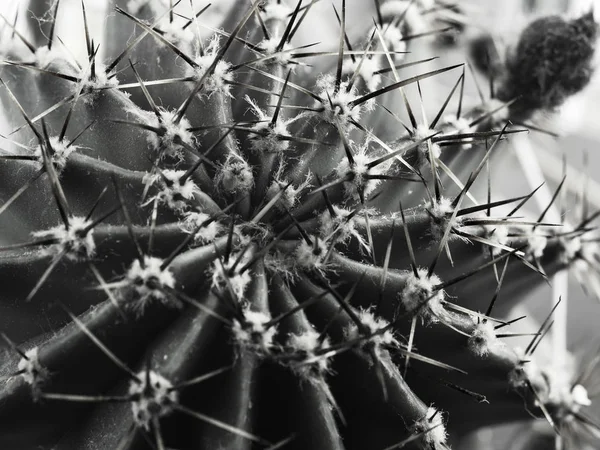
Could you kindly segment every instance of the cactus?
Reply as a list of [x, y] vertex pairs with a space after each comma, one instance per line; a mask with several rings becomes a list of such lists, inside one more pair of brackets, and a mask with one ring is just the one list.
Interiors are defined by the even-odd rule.
[[[180, 2], [114, 0], [101, 46], [91, 37], [82, 1], [87, 61], [77, 63], [54, 30], [60, 0], [34, 0], [27, 26], [6, 19], [0, 97], [9, 127], [2, 150], [0, 223], [1, 335], [6, 346], [0, 366], [1, 448], [108, 449], [444, 449], [477, 427], [538, 417], [551, 423], [565, 447], [599, 431], [590, 414], [594, 361], [582, 368], [567, 364], [561, 369], [536, 363], [534, 353], [551, 326], [551, 313], [524, 349], [513, 348], [508, 341], [515, 318], [502, 316], [558, 271], [571, 267], [588, 287], [597, 287], [598, 249], [592, 234], [595, 215], [586, 213], [574, 226], [518, 217], [535, 190], [516, 198], [482, 201], [476, 183], [514, 133], [588, 84], [597, 28], [591, 13], [570, 21], [557, 17], [539, 19], [526, 28], [512, 53], [492, 61], [484, 38], [473, 47], [477, 65], [496, 81], [497, 89], [480, 106], [463, 105], [466, 65], [431, 68], [432, 60], [405, 54], [415, 38], [431, 36], [448, 22], [460, 28], [469, 23], [458, 6], [439, 1], [375, 1], [375, 21], [357, 42], [346, 35], [346, 0], [337, 1], [327, 20], [339, 36], [329, 47], [295, 43], [298, 33], [310, 31], [316, 0], [239, 2], [218, 28], [202, 23], [207, 4], [182, 13]], [[454, 84], [431, 115], [407, 98], [408, 88], [427, 96], [426, 80], [451, 76]], [[417, 75], [404, 76], [410, 65], [418, 68]], [[510, 214], [493, 213], [510, 204]]]

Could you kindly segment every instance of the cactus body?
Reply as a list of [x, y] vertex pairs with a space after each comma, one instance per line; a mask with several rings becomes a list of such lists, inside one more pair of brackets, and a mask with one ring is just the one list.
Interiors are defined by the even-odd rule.
[[[33, 30], [31, 43], [16, 27], [4, 49], [0, 98], [12, 131], [0, 162], [2, 250], [0, 254], [1, 305], [0, 328], [7, 348], [0, 366], [1, 448], [110, 449], [277, 449], [352, 450], [405, 448], [444, 449], [461, 436], [481, 426], [530, 418], [530, 412], [547, 419], [561, 432], [594, 428], [585, 411], [591, 405], [586, 388], [589, 375], [537, 366], [532, 355], [549, 326], [545, 323], [524, 351], [508, 345], [510, 319], [499, 317], [555, 272], [573, 265], [582, 276], [592, 273], [599, 257], [593, 240], [586, 241], [591, 216], [566, 231], [540, 218], [531, 222], [515, 217], [530, 196], [478, 203], [471, 189], [507, 137], [522, 130], [508, 120], [525, 121], [543, 108], [555, 107], [588, 82], [596, 27], [589, 15], [570, 23], [552, 18], [570, 38], [558, 55], [539, 55], [547, 22], [534, 22], [503, 67], [498, 98], [473, 108], [461, 105], [466, 73], [463, 65], [420, 70], [416, 76], [403, 76], [404, 65], [426, 64], [404, 54], [412, 39], [445, 21], [443, 2], [378, 1], [375, 24], [357, 44], [345, 36], [346, 4], [338, 4], [330, 22], [340, 29], [339, 38], [327, 51], [294, 44], [296, 34], [310, 28], [314, 2], [257, 1], [225, 16], [224, 28], [201, 34], [203, 8], [183, 14], [175, 6], [153, 1], [110, 2], [116, 11], [108, 18], [104, 61], [86, 27], [87, 62], [77, 63], [59, 46], [53, 27]], [[419, 108], [406, 100], [405, 90], [442, 75], [454, 77], [454, 87], [433, 118], [416, 119]], [[543, 82], [519, 60], [550, 67]], [[60, 2], [38, 2], [51, 24]], [[568, 60], [577, 72], [566, 78], [552, 70]], [[510, 215], [494, 214], [496, 206], [515, 204]], [[306, 67], [306, 60], [328, 68], [317, 74]], [[395, 116], [408, 107], [409, 126]], [[449, 112], [453, 96], [460, 96], [458, 111]], [[461, 10], [448, 7], [455, 22]]]

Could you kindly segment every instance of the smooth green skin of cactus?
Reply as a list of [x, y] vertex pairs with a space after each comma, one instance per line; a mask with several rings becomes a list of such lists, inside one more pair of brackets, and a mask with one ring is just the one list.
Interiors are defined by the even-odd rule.
[[[372, 72], [345, 70], [351, 59], [343, 34], [332, 55], [316, 55], [318, 61], [331, 61], [328, 81], [300, 67], [303, 52], [285, 39], [310, 25], [310, 1], [291, 4], [266, 1], [229, 15], [214, 39], [198, 44], [196, 22], [177, 19], [159, 2], [149, 2], [131, 13], [124, 1], [116, 1], [117, 12], [106, 23], [106, 64], [97, 63], [96, 44], [89, 40], [90, 63], [76, 66], [55, 42], [50, 21], [34, 31], [30, 50], [17, 32], [3, 50], [1, 101], [14, 132], [0, 164], [0, 193], [15, 200], [1, 207], [0, 224], [6, 246], [0, 254], [0, 326], [7, 349], [0, 364], [0, 448], [113, 449], [311, 449], [320, 450], [408, 448], [445, 449], [453, 439], [481, 426], [547, 415], [561, 431], [586, 427], [585, 377], [557, 374], [528, 362], [539, 336], [525, 353], [514, 350], [501, 339], [511, 328], [489, 316], [504, 313], [545, 280], [537, 266], [548, 276], [570, 264], [589, 270], [595, 256], [593, 243], [578, 245], [589, 224], [586, 219], [568, 235], [542, 224], [535, 226], [485, 212], [496, 204], [472, 208], [466, 192], [504, 138], [519, 127], [506, 128], [506, 110], [487, 105], [462, 112], [466, 129], [439, 120], [385, 140], [378, 138], [402, 127], [381, 106], [400, 112], [399, 91], [417, 81], [455, 70], [457, 82], [451, 96], [461, 91], [462, 67], [432, 69], [410, 79], [388, 70], [376, 81]], [[409, 35], [425, 6], [413, 5], [409, 15], [396, 12], [408, 2], [381, 2], [379, 32], [365, 34], [370, 44], [352, 43], [355, 64], [384, 69], [402, 58], [388, 34], [395, 28]], [[52, 17], [59, 5], [38, 1], [34, 5]], [[336, 6], [344, 29], [344, 4]], [[526, 197], [507, 200], [521, 207]], [[441, 167], [452, 170], [460, 186]]]

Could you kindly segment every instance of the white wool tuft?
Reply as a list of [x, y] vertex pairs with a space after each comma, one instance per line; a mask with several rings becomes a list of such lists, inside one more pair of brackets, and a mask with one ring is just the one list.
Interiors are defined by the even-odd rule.
[[[218, 92], [230, 96], [230, 87], [228, 82], [233, 81], [233, 76], [231, 70], [232, 65], [222, 59], [218, 61], [211, 74], [204, 78], [203, 87], [199, 94], [200, 95], [206, 94], [210, 97], [214, 93]], [[203, 56], [199, 56], [195, 61], [199, 66], [191, 70], [190, 75], [196, 78], [198, 81], [203, 78], [206, 72], [213, 64], [219, 52], [219, 35], [215, 34], [210, 40]]]
[[[384, 29], [380, 31], [384, 41], [387, 51], [391, 53], [391, 57], [394, 62], [398, 63], [404, 60], [407, 49], [406, 41], [403, 40], [403, 34], [400, 28], [394, 24], [386, 24]], [[368, 35], [371, 36], [375, 29], [371, 29]], [[387, 58], [385, 55], [384, 57], [387, 65]], [[378, 36], [376, 42], [380, 42]]]
[[32, 233], [34, 237], [43, 238], [55, 238], [58, 242], [50, 247], [49, 252], [52, 254], [64, 253], [67, 258], [72, 261], [85, 261], [94, 255], [96, 247], [93, 237], [93, 228], [86, 230], [92, 222], [82, 217], [76, 216], [68, 218], [69, 226], [68, 230], [63, 223], [47, 230], [39, 231]]
[[37, 48], [35, 52], [35, 56], [36, 66], [41, 69], [47, 69], [51, 64], [55, 65], [57, 64], [61, 66], [61, 69], [67, 69], [68, 72], [70, 68], [63, 59], [63, 52], [59, 51], [57, 46], [53, 46], [50, 50], [46, 45], [44, 45]]
[[[509, 226], [505, 225], [484, 225], [485, 235], [486, 238], [500, 245], [506, 246], [510, 243], [509, 230]], [[491, 247], [492, 256], [497, 256], [501, 254], [502, 250], [497, 247]]]
[[[191, 27], [186, 28], [184, 29], [179, 21], [175, 21], [171, 22], [169, 18], [165, 16], [161, 21], [157, 28], [164, 32], [163, 37], [168, 41], [172, 43], [181, 45], [184, 44], [191, 44], [194, 40], [195, 36]], [[157, 44], [160, 46], [166, 46], [162, 41], [156, 40]], [[191, 49], [185, 45], [181, 47], [184, 52]]]
[[241, 302], [244, 298], [244, 294], [251, 281], [251, 273], [249, 269], [240, 274], [241, 268], [250, 261], [251, 256], [247, 253], [242, 256], [240, 261], [232, 272], [233, 267], [239, 257], [239, 253], [232, 253], [227, 262], [222, 261], [218, 259], [213, 263], [213, 267], [212, 286], [220, 292], [232, 292], [235, 296], [237, 300]]
[[160, 174], [148, 175], [144, 177], [144, 181], [158, 188], [158, 192], [155, 196], [150, 198], [144, 205], [151, 203], [156, 199], [161, 203], [166, 205], [176, 211], [181, 212], [189, 206], [187, 201], [193, 199], [195, 194], [201, 191], [189, 176], [182, 184], [180, 179], [187, 171], [179, 170], [164, 169]]
[[131, 381], [128, 392], [132, 397], [131, 406], [134, 423], [139, 427], [149, 431], [154, 420], [167, 415], [173, 411], [173, 406], [178, 403], [178, 392], [172, 388], [172, 383], [161, 375], [153, 371], [146, 372], [142, 371], [137, 374], [138, 382]]
[[329, 358], [327, 354], [316, 354], [331, 345], [326, 337], [321, 343], [320, 338], [320, 334], [311, 328], [300, 334], [290, 334], [287, 345], [294, 350], [304, 354], [303, 359], [297, 363], [291, 365], [292, 369], [302, 377], [310, 378], [316, 374], [322, 374], [330, 370]]
[[[388, 328], [389, 324], [385, 319], [375, 316], [375, 314], [368, 309], [359, 309], [357, 315], [361, 323], [367, 330], [368, 335], [372, 335], [365, 341], [372, 344], [377, 348], [384, 346], [397, 346], [398, 342], [394, 335], [392, 330]], [[356, 324], [352, 324], [345, 332], [349, 339], [357, 339], [361, 337], [361, 333]], [[386, 329], [383, 333], [380, 331]]]
[[[110, 77], [106, 72], [106, 66], [99, 62], [95, 62], [95, 75], [93, 79], [91, 76], [90, 70], [83, 68], [81, 76], [85, 74], [85, 78], [82, 84], [82, 93], [90, 93], [90, 95], [85, 95], [81, 97], [83, 102], [89, 105], [93, 104], [100, 92], [105, 88], [114, 88], [118, 86], [119, 82], [116, 76]], [[74, 83], [73, 86], [74, 93], [78, 94], [81, 87], [78, 83]]]
[[283, 2], [278, 2], [271, 0], [266, 2], [263, 8], [258, 11], [264, 23], [272, 20], [287, 22], [289, 20], [289, 16], [293, 13], [293, 9], [291, 8]]
[[[320, 233], [322, 237], [326, 241], [335, 237], [335, 242], [342, 243], [346, 242], [353, 236], [365, 251], [370, 252], [370, 248], [365, 238], [360, 231], [356, 229], [357, 220], [365, 215], [357, 214], [350, 218], [353, 211], [333, 205], [333, 210], [335, 214], [333, 217], [328, 210], [323, 212], [319, 219], [320, 223]], [[362, 213], [369, 213], [367, 210]]]
[[[136, 311], [142, 312], [149, 303], [155, 300], [159, 301], [164, 304], [172, 306], [179, 306], [179, 304], [175, 304], [172, 299], [163, 292], [159, 287], [175, 288], [175, 278], [172, 272], [168, 268], [162, 269], [161, 267], [163, 260], [159, 258], [145, 255], [143, 259], [143, 267], [138, 258], [133, 262], [125, 276], [127, 291], [133, 296], [129, 300]], [[153, 286], [156, 283], [157, 287]]]
[[355, 60], [349, 59], [344, 60], [342, 70], [345, 75], [352, 77], [360, 65], [358, 76], [363, 79], [368, 91], [372, 92], [378, 89], [381, 83], [382, 79], [381, 75], [374, 73], [381, 69], [380, 63], [378, 59], [374, 57], [363, 57], [362, 55], [355, 58]]
[[252, 132], [249, 136], [250, 144], [253, 150], [260, 152], [280, 153], [284, 152], [290, 148], [290, 140], [281, 139], [281, 136], [290, 136], [290, 135], [284, 122], [279, 121], [273, 126], [268, 123], [261, 123], [253, 125], [252, 129], [261, 134], [254, 134]]
[[160, 156], [180, 157], [183, 149], [183, 145], [190, 146], [195, 146], [196, 142], [193, 133], [188, 130], [191, 128], [190, 122], [184, 117], [176, 123], [177, 112], [158, 107], [161, 118], [160, 121], [153, 111], [147, 111], [133, 106], [126, 111], [132, 114], [144, 124], [161, 130], [161, 135], [151, 131], [146, 131], [146, 138], [148, 142], [155, 151], [160, 149], [163, 153]]
[[[180, 224], [181, 229], [187, 233], [196, 233], [194, 239], [194, 244], [204, 244], [213, 242], [216, 238], [219, 235], [223, 232], [223, 228], [221, 224], [215, 220], [206, 225], [205, 223], [210, 219], [209, 215], [205, 213], [192, 211], [185, 213], [183, 221]], [[203, 224], [205, 225], [197, 231], [198, 227]]]
[[239, 320], [235, 319], [232, 326], [232, 330], [234, 337], [239, 344], [244, 347], [253, 347], [257, 346], [263, 350], [267, 351], [273, 344], [273, 339], [277, 331], [276, 326], [266, 326], [271, 319], [271, 317], [265, 313], [247, 309], [243, 309], [243, 320]]
[[[456, 115], [446, 115], [442, 120], [441, 126], [444, 130], [444, 134], [463, 134], [472, 133], [476, 131], [474, 127], [470, 126], [470, 121], [463, 117], [457, 118]], [[464, 138], [460, 144], [460, 149], [467, 150], [472, 148], [474, 140], [473, 138]]]
[[[455, 208], [452, 205], [452, 200], [446, 197], [441, 197], [438, 201], [433, 204], [430, 210], [432, 216], [431, 227], [431, 233], [435, 242], [439, 242], [443, 237], [448, 226], [450, 226], [450, 220]], [[451, 226], [456, 227], [460, 227], [462, 221], [461, 217], [456, 216], [454, 219]], [[451, 232], [450, 239], [454, 236]]]
[[229, 157], [221, 167], [217, 174], [216, 181], [225, 193], [232, 194], [244, 192], [248, 192], [254, 184], [254, 178], [251, 166], [244, 160], [238, 157]]
[[290, 136], [287, 125], [295, 120], [295, 118], [286, 120], [282, 120], [280, 115], [275, 124], [271, 124], [272, 117], [263, 110], [246, 94], [245, 99], [251, 108], [250, 110], [261, 122], [252, 126], [252, 129], [258, 133], [249, 133], [250, 147], [257, 152], [267, 152], [278, 153], [286, 151], [290, 148], [290, 141], [281, 138], [285, 136]]
[[369, 154], [369, 142], [366, 142], [361, 146], [355, 149], [351, 142], [350, 146], [353, 152], [353, 164], [345, 157], [340, 161], [335, 170], [339, 178], [350, 178], [344, 184], [348, 196], [356, 196], [361, 189], [365, 198], [374, 191], [381, 182], [379, 179], [368, 179], [368, 176], [386, 175], [391, 165], [391, 159], [369, 168], [370, 163], [378, 158]]
[[484, 321], [479, 324], [476, 327], [473, 331], [468, 341], [469, 349], [478, 356], [485, 356], [496, 349], [505, 345], [496, 337], [496, 336], [493, 322], [488, 321]]
[[260, 42], [257, 47], [265, 56], [274, 56], [260, 63], [255, 63], [256, 66], [267, 66], [274, 63], [287, 67], [292, 58], [292, 51], [294, 47], [286, 41], [280, 51], [278, 48], [281, 38], [280, 36], [275, 35], [268, 39], [266, 39]]
[[[437, 321], [445, 312], [443, 306], [444, 294], [443, 290], [434, 291], [435, 286], [441, 284], [441, 280], [434, 274], [427, 278], [428, 269], [418, 268], [418, 279], [412, 272], [408, 273], [404, 288], [400, 294], [400, 299], [406, 311], [415, 311], [420, 308], [418, 313], [424, 320], [433, 321]], [[427, 300], [426, 305], [422, 304]]]
[[271, 200], [285, 188], [285, 192], [280, 196], [275, 206], [279, 210], [283, 212], [286, 207], [289, 211], [298, 203], [300, 195], [311, 183], [312, 174], [309, 172], [306, 177], [305, 180], [296, 187], [292, 184], [288, 185], [288, 181], [282, 178], [285, 166], [282, 160], [273, 178], [273, 181], [269, 187], [266, 194], [266, 199]]
[[548, 238], [543, 234], [542, 230], [538, 227], [529, 229], [526, 236], [528, 243], [527, 253], [531, 256], [537, 259], [542, 257], [548, 242]]
[[[69, 157], [78, 147], [70, 144], [67, 140], [60, 141], [58, 136], [53, 136], [49, 138], [49, 142], [51, 149], [48, 153], [49, 158], [52, 162], [56, 170], [60, 173], [65, 167]], [[37, 163], [40, 168], [44, 167], [43, 157], [41, 148], [38, 144], [34, 151], [34, 154], [37, 158]]]
[[589, 397], [587, 389], [581, 385], [577, 384], [572, 388], [571, 392], [571, 396], [574, 403], [578, 405], [585, 406], [591, 406], [592, 402]]
[[539, 379], [541, 375], [540, 369], [534, 360], [530, 360], [530, 356], [526, 355], [524, 350], [520, 347], [516, 347], [513, 349], [517, 359], [514, 369], [508, 374], [509, 384], [514, 388], [524, 387], [528, 381], [531, 380]]
[[414, 434], [423, 433], [421, 439], [426, 445], [428, 448], [437, 449], [445, 445], [447, 438], [447, 434], [443, 418], [440, 412], [433, 407], [428, 407], [426, 415], [421, 419], [415, 422], [413, 429]]
[[19, 374], [25, 382], [30, 385], [33, 389], [38, 390], [43, 383], [47, 378], [49, 374], [47, 369], [40, 364], [39, 357], [39, 347], [34, 347], [24, 353], [27, 358], [21, 358], [17, 366], [18, 371], [23, 373]]
[[370, 109], [375, 105], [371, 102], [366, 102], [360, 105], [356, 106], [351, 105], [351, 102], [359, 98], [359, 96], [355, 85], [347, 92], [348, 81], [341, 82], [338, 92], [335, 92], [335, 76], [328, 74], [319, 78], [317, 82], [318, 96], [323, 100], [317, 105], [322, 109], [319, 115], [326, 121], [333, 124], [340, 123], [342, 127], [347, 125], [349, 120], [359, 121], [363, 112]]
[[[319, 270], [326, 266], [325, 258], [328, 252], [328, 248], [325, 242], [316, 236], [311, 236], [313, 244], [310, 244], [304, 240], [301, 240], [295, 251], [295, 264], [300, 267], [310, 270], [315, 269]], [[316, 241], [316, 247], [314, 244]]]

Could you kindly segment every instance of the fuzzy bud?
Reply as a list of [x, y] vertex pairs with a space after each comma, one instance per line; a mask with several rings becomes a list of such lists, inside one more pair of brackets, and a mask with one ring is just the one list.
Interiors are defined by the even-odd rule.
[[511, 107], [511, 116], [523, 120], [539, 109], [552, 109], [561, 105], [566, 98], [582, 90], [589, 82], [593, 71], [592, 64], [598, 27], [591, 12], [569, 22], [558, 16], [544, 17], [534, 21], [524, 30], [516, 47], [506, 60], [507, 76], [498, 93], [498, 98], [505, 102], [520, 97]]

